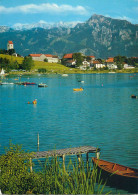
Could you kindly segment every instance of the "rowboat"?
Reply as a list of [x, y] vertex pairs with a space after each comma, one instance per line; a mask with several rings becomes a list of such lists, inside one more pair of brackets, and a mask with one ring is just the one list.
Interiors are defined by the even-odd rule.
[[36, 85], [36, 83], [32, 82], [23, 82], [23, 85]]
[[37, 85], [39, 86], [37, 87], [48, 87], [47, 84], [43, 83], [41, 83]]
[[116, 163], [110, 162], [103, 160], [98, 159], [96, 158], [92, 158], [93, 165], [94, 164], [97, 168], [99, 174], [100, 172], [101, 176], [101, 180], [102, 178], [104, 183], [106, 180], [106, 185], [117, 188], [126, 190], [129, 192], [133, 193], [137, 193], [138, 191], [138, 169], [136, 169], [121, 165]]
[[73, 88], [73, 91], [83, 91], [83, 88], [79, 87], [81, 88]]

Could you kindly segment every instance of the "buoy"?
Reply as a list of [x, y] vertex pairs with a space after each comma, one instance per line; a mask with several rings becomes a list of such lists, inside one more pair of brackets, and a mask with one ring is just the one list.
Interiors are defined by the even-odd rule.
[[136, 99], [138, 97], [135, 95], [131, 95], [131, 99], [132, 98]]

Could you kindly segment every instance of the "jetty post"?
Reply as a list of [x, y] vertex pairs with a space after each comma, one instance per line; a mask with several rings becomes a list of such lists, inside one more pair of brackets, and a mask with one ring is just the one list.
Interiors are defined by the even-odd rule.
[[37, 135], [37, 151], [39, 151], [39, 132]]
[[100, 151], [96, 152], [96, 158], [99, 159], [100, 157], [100, 152], [98, 152]]
[[80, 167], [81, 163], [82, 155], [80, 154], [78, 155], [77, 156], [79, 164]]
[[65, 154], [62, 155], [63, 165], [63, 169], [65, 172]]

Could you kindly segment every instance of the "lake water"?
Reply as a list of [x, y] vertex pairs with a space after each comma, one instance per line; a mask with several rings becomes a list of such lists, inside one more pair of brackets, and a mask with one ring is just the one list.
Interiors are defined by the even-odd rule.
[[[23, 149], [31, 151], [37, 151], [37, 135], [39, 132], [40, 146], [40, 151], [55, 149], [55, 147], [58, 149], [88, 145], [101, 148], [101, 154], [100, 158], [106, 160], [114, 162], [135, 168], [138, 168], [138, 146], [137, 142], [138, 122], [138, 99], [133, 99], [129, 96], [133, 94], [138, 96], [138, 74], [72, 74], [67, 77], [62, 76], [57, 74], [58, 75], [43, 75], [23, 76], [18, 79], [20, 81], [36, 82], [38, 84], [42, 82], [47, 83], [48, 87], [46, 88], [39, 88], [38, 86], [6, 85], [0, 85], [0, 154], [4, 154], [4, 147], [9, 145], [10, 140], [15, 144], [22, 144]], [[3, 82], [18, 82], [14, 79], [19, 77], [15, 77], [7, 77], [7, 79], [3, 79]], [[73, 92], [73, 89], [78, 87], [83, 87], [85, 91], [79, 92]], [[28, 101], [32, 102], [35, 99], [37, 99], [37, 105], [27, 104]], [[84, 83], [77, 82], [82, 79]]]

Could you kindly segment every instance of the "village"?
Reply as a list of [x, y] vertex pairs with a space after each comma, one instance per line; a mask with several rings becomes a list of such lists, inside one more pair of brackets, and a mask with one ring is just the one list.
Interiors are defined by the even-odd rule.
[[[134, 57], [128, 58], [124, 56], [109, 57], [106, 59], [104, 59], [96, 58], [94, 55], [86, 56], [82, 53], [68, 53], [64, 54], [62, 58], [60, 58], [56, 55], [48, 54], [42, 54], [32, 53], [34, 54], [30, 54], [26, 57], [31, 57], [33, 61], [44, 62], [61, 64], [67, 67], [72, 68], [76, 68], [82, 70], [91, 70], [95, 69], [104, 70], [131, 69], [134, 69], [136, 66], [138, 59], [137, 57]], [[20, 55], [15, 52], [14, 45], [13, 41], [8, 41], [7, 46], [7, 50], [5, 50], [5, 53], [12, 56], [18, 57]], [[24, 58], [23, 55], [22, 58]]]

